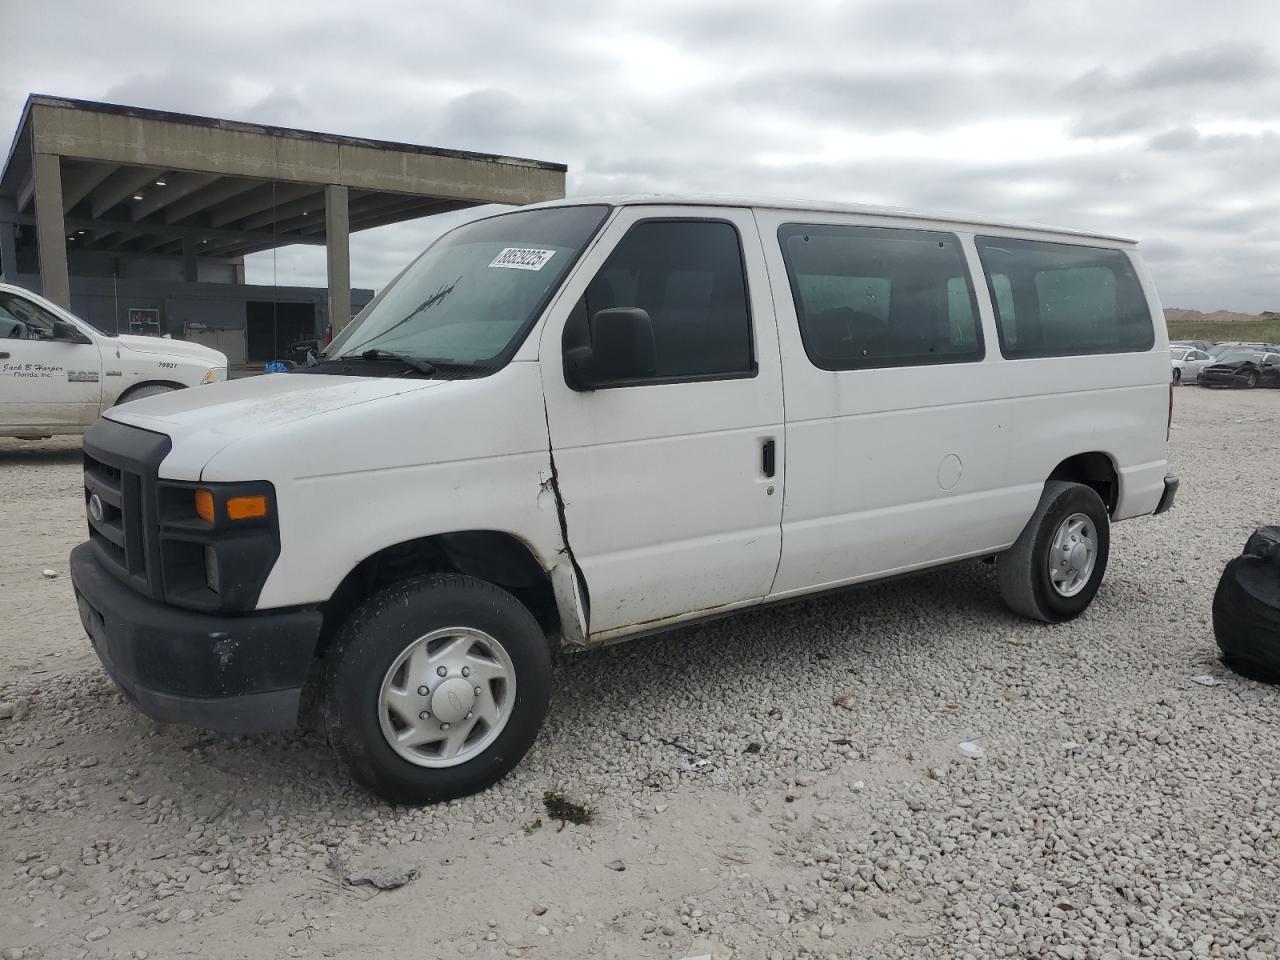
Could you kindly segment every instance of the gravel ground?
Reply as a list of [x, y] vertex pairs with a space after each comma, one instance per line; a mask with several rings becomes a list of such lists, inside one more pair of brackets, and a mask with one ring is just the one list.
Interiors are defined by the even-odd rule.
[[[0, 946], [3, 957], [642, 957], [1063, 957], [1269, 957], [1276, 953], [1280, 899], [1280, 704], [1271, 688], [1236, 677], [1218, 664], [1208, 614], [1219, 571], [1258, 523], [1280, 520], [1280, 392], [1178, 391], [1172, 460], [1184, 483], [1174, 512], [1118, 526], [1105, 585], [1088, 614], [1055, 628], [1014, 619], [999, 603], [991, 567], [976, 563], [562, 660], [549, 724], [528, 759], [498, 789], [432, 809], [383, 806], [351, 786], [314, 733], [233, 740], [149, 722], [114, 694], [83, 639], [66, 579], [44, 580], [42, 568], [66, 571], [66, 553], [81, 536], [77, 444], [0, 442], [0, 598]], [[547, 788], [595, 808], [594, 823], [558, 825], [541, 807]], [[389, 892], [342, 882], [367, 867], [416, 868], [418, 879]], [[973, 760], [958, 745], [973, 737], [986, 753]], [[1210, 688], [1190, 679], [1208, 672], [1223, 682]]]

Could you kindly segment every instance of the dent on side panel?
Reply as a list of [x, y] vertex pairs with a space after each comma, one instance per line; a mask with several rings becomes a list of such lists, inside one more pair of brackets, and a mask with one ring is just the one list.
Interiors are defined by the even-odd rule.
[[558, 481], [558, 474], [551, 437], [549, 418], [544, 397], [544, 415], [547, 419], [548, 453], [549, 472], [540, 485], [536, 501], [540, 510], [555, 509], [561, 534], [561, 544], [556, 561], [549, 572], [560, 618], [562, 642], [581, 647], [587, 643], [587, 616], [580, 589], [586, 585], [581, 569], [573, 555], [568, 532], [567, 516]]

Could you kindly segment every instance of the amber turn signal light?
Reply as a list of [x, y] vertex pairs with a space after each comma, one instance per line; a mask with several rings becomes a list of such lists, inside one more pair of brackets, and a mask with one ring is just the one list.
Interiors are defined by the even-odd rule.
[[194, 493], [195, 512], [204, 521], [211, 524], [215, 523], [215, 511], [213, 494], [208, 490], [198, 489]]
[[268, 504], [267, 497], [262, 495], [254, 495], [250, 496], [238, 496], [229, 498], [226, 503], [227, 516], [230, 521], [267, 517], [268, 513]]

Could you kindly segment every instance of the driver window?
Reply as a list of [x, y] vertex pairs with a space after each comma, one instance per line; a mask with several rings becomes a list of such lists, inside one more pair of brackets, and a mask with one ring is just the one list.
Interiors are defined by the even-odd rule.
[[55, 317], [46, 310], [25, 299], [10, 293], [0, 292], [0, 338], [13, 339], [52, 339]]
[[652, 382], [751, 376], [755, 373], [750, 315], [742, 255], [736, 228], [725, 221], [691, 220], [647, 220], [631, 227], [589, 286], [566, 324], [563, 339], [565, 349], [588, 344], [588, 317], [606, 308], [639, 307], [651, 317], [657, 363]]

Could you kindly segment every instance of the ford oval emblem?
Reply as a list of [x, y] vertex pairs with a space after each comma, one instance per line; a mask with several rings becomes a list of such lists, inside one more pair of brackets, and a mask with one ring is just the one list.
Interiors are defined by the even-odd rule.
[[88, 500], [88, 514], [95, 524], [102, 524], [105, 519], [105, 513], [103, 501], [97, 493], [93, 493]]

